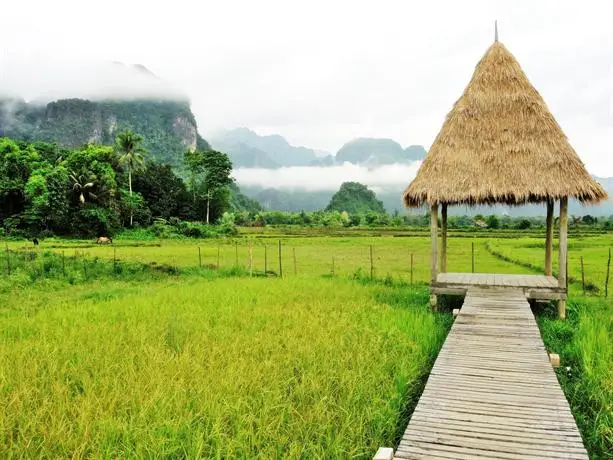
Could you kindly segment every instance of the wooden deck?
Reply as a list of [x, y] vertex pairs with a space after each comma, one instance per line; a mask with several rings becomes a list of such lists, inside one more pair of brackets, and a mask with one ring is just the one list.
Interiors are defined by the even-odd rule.
[[[492, 458], [513, 460], [543, 458], [570, 459], [588, 459], [577, 427], [551, 365], [534, 318], [522, 288], [484, 288], [469, 287], [464, 304], [437, 359], [425, 388], [394, 457], [400, 459], [479, 459]], [[550, 282], [543, 276], [539, 281]]]
[[436, 282], [431, 284], [431, 290], [433, 294], [446, 294], [465, 295], [468, 288], [472, 286], [493, 288], [500, 287], [507, 287], [521, 289], [527, 298], [549, 300], [566, 299], [566, 288], [560, 288], [557, 278], [552, 276], [538, 275], [498, 274], [474, 273], [441, 273], [437, 275]]

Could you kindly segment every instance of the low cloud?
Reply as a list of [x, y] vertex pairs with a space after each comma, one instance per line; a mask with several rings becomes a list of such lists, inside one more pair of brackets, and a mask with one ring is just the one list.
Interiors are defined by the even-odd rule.
[[332, 190], [337, 190], [343, 182], [353, 181], [362, 183], [376, 192], [403, 190], [414, 178], [422, 162], [417, 161], [407, 164], [394, 164], [369, 167], [346, 163], [334, 166], [307, 166], [285, 167], [277, 169], [249, 168], [237, 168], [233, 174], [239, 185], [251, 187], [273, 188], [289, 190], [323, 191]]

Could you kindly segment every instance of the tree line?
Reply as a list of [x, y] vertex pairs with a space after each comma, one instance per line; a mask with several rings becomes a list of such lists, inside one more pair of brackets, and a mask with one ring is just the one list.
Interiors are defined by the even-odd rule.
[[152, 224], [154, 218], [169, 219], [215, 223], [233, 206], [232, 190], [238, 191], [231, 176], [232, 163], [226, 154], [211, 149], [184, 153], [184, 166], [189, 178], [186, 182], [168, 165], [148, 159], [141, 136], [131, 131], [124, 131], [117, 136], [115, 146], [88, 144], [76, 149], [65, 149], [51, 143], [18, 141], [0, 137], [0, 232], [10, 235], [32, 237], [36, 236], [59, 235], [91, 237], [114, 234], [123, 228], [146, 227]]

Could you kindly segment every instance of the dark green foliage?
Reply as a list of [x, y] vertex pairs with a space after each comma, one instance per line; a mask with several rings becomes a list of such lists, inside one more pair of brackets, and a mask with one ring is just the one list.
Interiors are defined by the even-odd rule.
[[500, 227], [500, 221], [496, 215], [491, 215], [489, 216], [488, 216], [486, 221], [488, 228], [495, 229], [501, 228]]
[[381, 201], [377, 199], [375, 193], [370, 190], [364, 185], [357, 182], [344, 182], [341, 186], [339, 191], [334, 194], [329, 204], [326, 208], [327, 211], [333, 211], [346, 212], [350, 214], [361, 214], [365, 213], [384, 214], [385, 210]]
[[184, 182], [176, 175], [170, 165], [151, 161], [147, 163], [144, 171], [133, 178], [133, 190], [141, 195], [150, 210], [153, 217], [167, 218], [174, 216], [186, 219], [190, 211], [191, 199]]

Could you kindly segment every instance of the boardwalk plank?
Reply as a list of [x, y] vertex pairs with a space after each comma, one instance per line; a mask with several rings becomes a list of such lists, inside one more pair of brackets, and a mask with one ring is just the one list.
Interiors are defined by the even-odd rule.
[[[561, 458], [584, 459], [588, 458], [574, 419], [550, 363], [532, 312], [520, 286], [544, 288], [556, 287], [551, 277], [528, 275], [448, 274], [444, 278], [449, 284], [460, 280], [468, 285], [465, 302], [431, 372], [429, 379], [395, 454], [396, 459], [481, 459], [485, 458], [515, 460], [533, 458]], [[494, 287], [483, 288], [475, 287], [476, 282]]]

